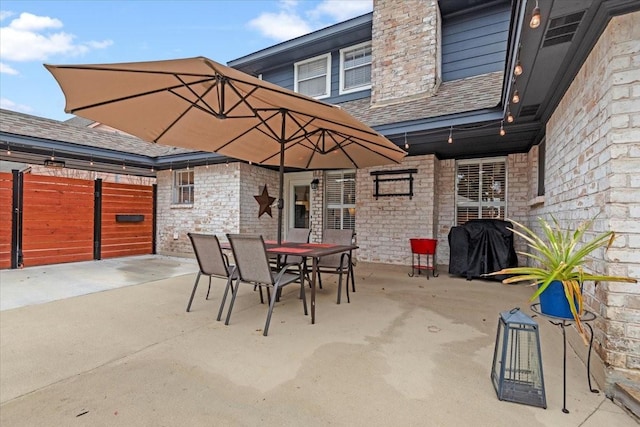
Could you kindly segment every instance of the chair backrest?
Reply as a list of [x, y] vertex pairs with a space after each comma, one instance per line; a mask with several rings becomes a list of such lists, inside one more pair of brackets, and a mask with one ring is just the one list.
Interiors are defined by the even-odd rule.
[[[324, 229], [322, 243], [328, 243], [340, 245], [351, 245], [353, 240], [354, 231], [350, 229]], [[342, 257], [342, 254], [334, 254], [321, 257], [318, 263], [319, 266], [339, 268]], [[343, 259], [343, 268], [347, 266], [346, 259]]]
[[273, 284], [273, 279], [264, 241], [261, 235], [237, 234], [227, 234], [232, 250], [237, 270], [240, 280], [247, 282]]
[[286, 240], [290, 242], [303, 243], [308, 243], [310, 234], [310, 228], [289, 228], [287, 234]]
[[193, 233], [188, 233], [201, 273], [207, 275], [211, 275], [225, 277], [229, 277], [229, 269], [224, 257], [218, 238], [214, 235], [210, 235]]

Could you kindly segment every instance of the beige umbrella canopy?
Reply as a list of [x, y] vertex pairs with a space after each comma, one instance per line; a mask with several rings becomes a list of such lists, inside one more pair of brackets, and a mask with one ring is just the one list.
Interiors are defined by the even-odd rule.
[[65, 111], [111, 126], [150, 142], [217, 153], [262, 165], [280, 166], [278, 241], [281, 241], [284, 167], [315, 169], [359, 168], [400, 162], [406, 153], [393, 143], [340, 108], [291, 91], [203, 57], [183, 59], [145, 62], [86, 65], [45, 65], [58, 82], [66, 98]]

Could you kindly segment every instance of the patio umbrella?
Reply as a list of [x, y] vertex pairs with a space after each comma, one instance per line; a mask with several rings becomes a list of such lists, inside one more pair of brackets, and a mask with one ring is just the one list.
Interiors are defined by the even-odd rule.
[[400, 162], [406, 153], [393, 143], [340, 108], [291, 91], [203, 57], [145, 62], [85, 65], [45, 65], [58, 82], [66, 98], [65, 111], [118, 129], [150, 142], [211, 152], [259, 164], [279, 167], [278, 243], [282, 235], [283, 186], [284, 168], [319, 169], [359, 168]]

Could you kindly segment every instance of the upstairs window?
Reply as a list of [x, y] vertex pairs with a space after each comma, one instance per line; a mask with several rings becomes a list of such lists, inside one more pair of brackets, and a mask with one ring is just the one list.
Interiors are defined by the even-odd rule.
[[173, 195], [173, 204], [193, 204], [194, 200], [194, 170], [174, 170]]
[[337, 171], [327, 172], [326, 177], [326, 228], [331, 229], [355, 229], [356, 201], [356, 188], [355, 184], [356, 172], [352, 171]]
[[299, 93], [316, 98], [324, 98], [330, 96], [330, 74], [331, 58], [330, 54], [324, 55], [299, 62], [294, 65], [294, 90]]
[[507, 185], [506, 158], [490, 158], [481, 160], [458, 161], [456, 167], [456, 225], [462, 225], [471, 219], [505, 219], [506, 212], [506, 189]]
[[370, 42], [366, 42], [361, 44], [340, 50], [340, 93], [347, 93], [371, 88], [371, 69], [372, 47]]

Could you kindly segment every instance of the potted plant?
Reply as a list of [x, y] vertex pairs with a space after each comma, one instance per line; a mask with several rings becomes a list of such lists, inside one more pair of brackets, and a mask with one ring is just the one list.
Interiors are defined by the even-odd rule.
[[530, 282], [538, 287], [531, 297], [531, 301], [540, 298], [540, 309], [542, 313], [557, 317], [573, 319], [578, 331], [586, 342], [586, 336], [581, 321], [583, 313], [583, 303], [582, 286], [585, 281], [593, 281], [597, 283], [603, 281], [637, 283], [635, 278], [603, 275], [586, 271], [584, 265], [587, 256], [597, 249], [603, 247], [607, 250], [615, 240], [615, 233], [610, 231], [599, 234], [590, 240], [582, 241], [585, 233], [591, 226], [594, 220], [583, 222], [575, 231], [563, 230], [557, 220], [552, 216], [552, 224], [539, 217], [542, 234], [538, 235], [534, 231], [515, 221], [511, 221], [516, 227], [509, 229], [526, 241], [531, 252], [518, 252], [535, 261], [536, 266], [529, 266], [506, 268], [488, 275], [510, 275], [502, 283], [509, 284], [523, 282]]

